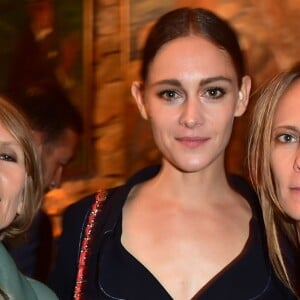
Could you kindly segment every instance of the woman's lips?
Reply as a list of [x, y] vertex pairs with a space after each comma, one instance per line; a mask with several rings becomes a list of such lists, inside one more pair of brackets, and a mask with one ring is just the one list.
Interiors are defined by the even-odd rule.
[[300, 195], [300, 187], [294, 186], [292, 187], [290, 187], [290, 189], [292, 192], [299, 193]]
[[196, 148], [206, 143], [209, 139], [208, 137], [178, 137], [175, 139], [183, 145], [189, 148]]

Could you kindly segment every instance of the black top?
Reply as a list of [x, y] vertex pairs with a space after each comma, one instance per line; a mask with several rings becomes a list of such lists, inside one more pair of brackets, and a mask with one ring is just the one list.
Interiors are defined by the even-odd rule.
[[49, 275], [53, 252], [53, 244], [51, 220], [47, 214], [41, 210], [39, 210], [27, 232], [27, 234], [22, 243], [18, 243], [18, 238], [15, 240], [9, 240], [5, 245], [12, 257], [13, 257], [18, 268], [24, 275], [34, 278], [44, 283]]
[[[138, 261], [121, 245], [122, 221], [122, 208], [129, 192], [136, 181], [131, 179], [128, 184], [110, 191], [106, 205], [101, 215], [101, 220], [97, 226], [97, 239], [93, 242], [92, 253], [89, 261], [86, 291], [86, 299], [100, 299], [163, 300], [172, 299], [168, 293], [149, 271]], [[237, 300], [263, 299], [278, 300], [296, 299], [282, 284], [275, 275], [267, 255], [266, 247], [261, 214], [255, 194], [241, 178], [235, 176], [230, 178], [231, 185], [244, 196], [252, 207], [253, 215], [250, 224], [249, 238], [241, 254], [210, 281], [193, 299], [210, 300], [220, 299]], [[74, 271], [67, 269], [68, 260], [71, 264], [70, 255], [66, 256], [58, 262], [55, 280], [52, 286], [61, 299], [70, 299], [74, 285], [75, 274], [69, 274]], [[67, 245], [65, 232], [63, 236], [61, 245], [72, 249], [72, 243]], [[69, 233], [74, 227], [75, 218], [73, 213], [72, 223]], [[60, 249], [67, 254], [70, 250]], [[89, 197], [85, 202], [93, 202]], [[62, 277], [64, 272], [68, 279]], [[76, 262], [74, 256], [72, 262]]]
[[[273, 272], [270, 263], [266, 258], [260, 230], [260, 226], [255, 209], [252, 209], [253, 215], [250, 223], [249, 236], [242, 252], [227, 266], [193, 297], [195, 299], [207, 300], [218, 299], [281, 299], [287, 299], [287, 294], [274, 284]], [[151, 300], [156, 299], [167, 300], [171, 300], [171, 297], [157, 279], [133, 256], [121, 245], [122, 221], [121, 214], [117, 223], [113, 230], [108, 233], [103, 249], [98, 266], [99, 274], [98, 285], [101, 289], [108, 297], [107, 299], [136, 299]], [[251, 199], [247, 199], [252, 208]]]

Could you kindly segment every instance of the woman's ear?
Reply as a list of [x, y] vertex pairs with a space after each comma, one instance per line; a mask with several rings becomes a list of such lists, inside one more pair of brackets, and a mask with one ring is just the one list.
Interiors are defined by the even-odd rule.
[[250, 76], [245, 76], [242, 78], [242, 82], [240, 90], [239, 89], [238, 100], [236, 105], [235, 114], [233, 114], [237, 117], [243, 115], [247, 108], [249, 100], [251, 88], [251, 80]]
[[134, 98], [138, 108], [142, 117], [146, 120], [148, 119], [148, 116], [144, 101], [144, 87], [142, 82], [138, 81], [134, 81], [132, 84], [131, 89], [131, 93]]

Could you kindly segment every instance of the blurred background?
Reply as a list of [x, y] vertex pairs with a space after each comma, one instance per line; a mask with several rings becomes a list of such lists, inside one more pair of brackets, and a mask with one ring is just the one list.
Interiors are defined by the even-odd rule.
[[[293, 0], [198, 0], [193, 1], [169, 0], [58, 0], [20, 0], [16, 2], [8, 0], [0, 0], [0, 86], [1, 92], [11, 89], [21, 88], [34, 66], [42, 65], [43, 61], [38, 61], [33, 52], [25, 53], [28, 40], [23, 33], [26, 27], [45, 26], [39, 35], [41, 40], [51, 32], [52, 37], [47, 46], [47, 64], [56, 80], [68, 93], [72, 101], [81, 112], [84, 120], [84, 134], [76, 158], [66, 172], [64, 182], [61, 188], [53, 190], [46, 195], [43, 208], [52, 218], [55, 237], [60, 234], [61, 215], [67, 206], [97, 189], [115, 186], [122, 183], [137, 170], [144, 166], [159, 162], [160, 158], [152, 140], [148, 124], [141, 119], [130, 95], [130, 83], [138, 77], [140, 50], [147, 32], [157, 17], [171, 9], [182, 6], [198, 6], [212, 10], [229, 21], [238, 33], [241, 45], [245, 54], [248, 70], [254, 81], [253, 92], [278, 72], [290, 66], [299, 59], [300, 47], [300, 2]], [[247, 176], [245, 149], [248, 129], [249, 116], [256, 97], [254, 93], [247, 114], [237, 120], [227, 156], [227, 167], [229, 171]], [[26, 70], [25, 61], [29, 66]], [[32, 74], [32, 81], [36, 80]]]

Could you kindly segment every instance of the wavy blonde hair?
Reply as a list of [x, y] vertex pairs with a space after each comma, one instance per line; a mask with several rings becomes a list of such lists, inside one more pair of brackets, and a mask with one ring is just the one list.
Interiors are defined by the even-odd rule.
[[19, 144], [23, 150], [26, 176], [25, 179], [23, 211], [17, 215], [11, 224], [7, 227], [0, 231], [0, 239], [7, 237], [13, 237], [27, 230], [40, 207], [43, 193], [43, 182], [40, 159], [34, 139], [28, 124], [22, 114], [6, 99], [2, 96], [0, 96], [0, 124], [9, 131], [9, 132]]
[[252, 117], [250, 126], [248, 148], [248, 156], [249, 174], [252, 182], [258, 194], [261, 204], [265, 226], [270, 259], [274, 267], [275, 271], [284, 284], [292, 290], [296, 295], [296, 290], [292, 283], [292, 280], [287, 269], [280, 244], [279, 231], [283, 231], [289, 240], [296, 249], [299, 250], [299, 234], [297, 230], [297, 222], [288, 217], [282, 209], [280, 205], [276, 190], [275, 184], [270, 162], [272, 130], [274, 116], [278, 103], [282, 97], [296, 80], [300, 80], [300, 63], [289, 70], [281, 73], [271, 80], [262, 90], [252, 113]]

